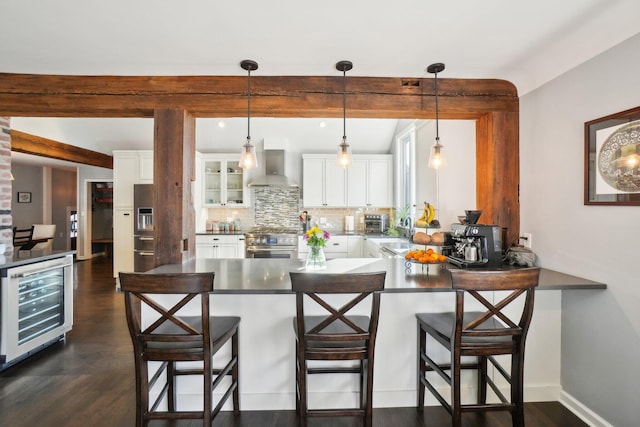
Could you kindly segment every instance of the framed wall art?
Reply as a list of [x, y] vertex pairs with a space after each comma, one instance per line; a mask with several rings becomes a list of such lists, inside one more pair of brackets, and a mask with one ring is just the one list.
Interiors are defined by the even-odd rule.
[[32, 199], [31, 201], [32, 193], [30, 192], [18, 192], [17, 195], [17, 199], [18, 203], [31, 203]]
[[640, 107], [628, 110], [590, 121], [585, 123], [584, 192], [584, 205], [640, 205]]

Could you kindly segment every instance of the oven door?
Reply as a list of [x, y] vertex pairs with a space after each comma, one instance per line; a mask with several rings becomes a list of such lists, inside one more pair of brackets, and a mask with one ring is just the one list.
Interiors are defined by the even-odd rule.
[[297, 248], [288, 246], [284, 247], [265, 247], [247, 246], [245, 252], [246, 258], [270, 258], [293, 259], [297, 259]]

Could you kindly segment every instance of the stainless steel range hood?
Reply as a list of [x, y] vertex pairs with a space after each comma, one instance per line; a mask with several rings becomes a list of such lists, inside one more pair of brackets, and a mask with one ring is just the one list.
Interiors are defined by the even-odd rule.
[[257, 178], [248, 184], [249, 187], [284, 187], [297, 188], [300, 186], [285, 175], [285, 150], [265, 150], [264, 155], [265, 169], [266, 175]]

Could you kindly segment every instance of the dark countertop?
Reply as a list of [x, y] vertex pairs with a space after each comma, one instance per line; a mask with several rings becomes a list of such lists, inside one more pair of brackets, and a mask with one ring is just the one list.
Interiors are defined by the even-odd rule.
[[[292, 293], [289, 275], [289, 271], [300, 271], [304, 269], [304, 260], [276, 259], [193, 259], [181, 264], [172, 264], [159, 267], [150, 271], [160, 273], [201, 272], [216, 272], [214, 287], [214, 293], [241, 294], [267, 294]], [[451, 282], [448, 268], [457, 268], [450, 264], [424, 266], [411, 263], [407, 269], [404, 259], [398, 258], [339, 258], [328, 261], [326, 273], [366, 272], [387, 271], [385, 292], [444, 292], [451, 291]], [[605, 284], [543, 268], [540, 275], [539, 290], [607, 289]], [[516, 267], [505, 266], [504, 268], [511, 269]]]
[[52, 259], [63, 257], [70, 254], [75, 254], [76, 250], [54, 250], [56, 251], [48, 250], [26, 250], [22, 251], [16, 251], [4, 255], [0, 255], [0, 269], [5, 269]]

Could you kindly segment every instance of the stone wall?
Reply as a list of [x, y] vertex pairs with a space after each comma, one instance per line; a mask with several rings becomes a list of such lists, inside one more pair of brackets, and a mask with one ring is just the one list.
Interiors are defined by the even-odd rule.
[[12, 230], [12, 216], [11, 212], [12, 200], [11, 161], [11, 146], [10, 121], [10, 117], [0, 117], [0, 243], [5, 243], [8, 252], [13, 250], [12, 239], [13, 235]]

